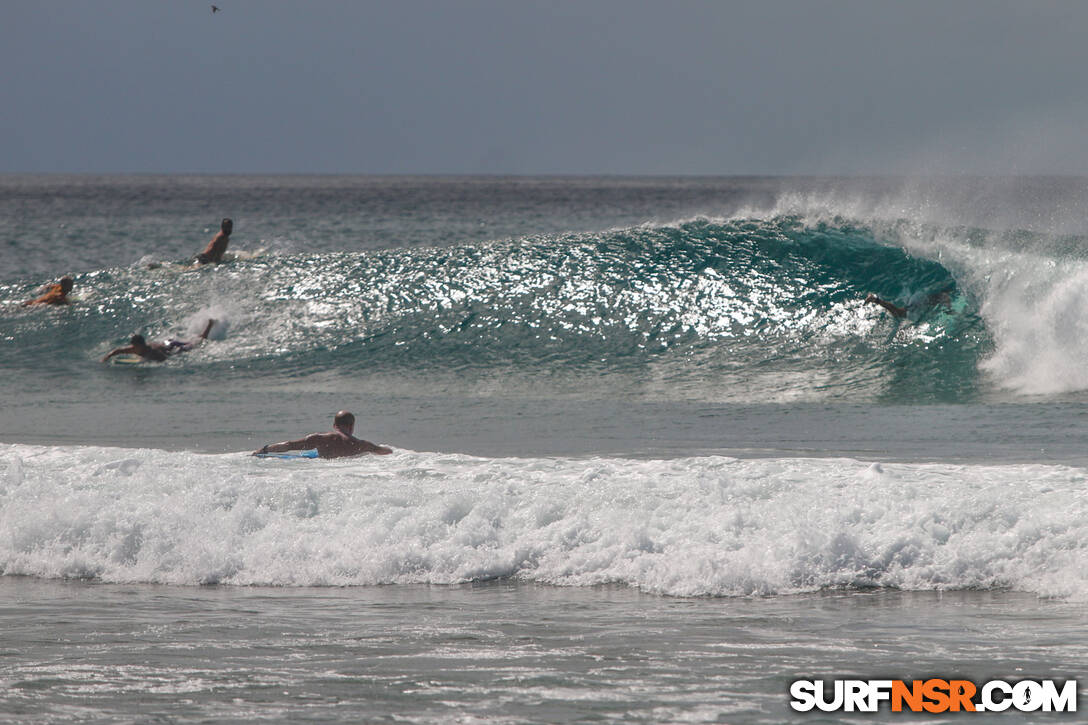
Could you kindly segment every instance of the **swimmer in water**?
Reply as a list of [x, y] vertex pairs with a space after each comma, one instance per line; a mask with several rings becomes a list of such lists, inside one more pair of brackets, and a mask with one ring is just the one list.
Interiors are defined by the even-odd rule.
[[324, 433], [315, 433], [299, 439], [266, 445], [251, 455], [285, 452], [295, 450], [305, 450], [316, 449], [320, 458], [335, 458], [371, 454], [385, 455], [392, 453], [392, 448], [381, 446], [353, 436], [355, 418], [353, 414], [345, 410], [341, 410], [334, 417], [333, 431]]
[[163, 362], [171, 355], [191, 350], [203, 343], [206, 339], [216, 321], [215, 319], [209, 319], [203, 331], [196, 339], [188, 341], [172, 339], [165, 342], [148, 344], [142, 335], [136, 334], [130, 338], [130, 345], [114, 349], [101, 359], [102, 363], [117, 355], [126, 354], [135, 354], [149, 361]]
[[198, 265], [213, 263], [217, 264], [221, 262], [229, 243], [229, 239], [232, 232], [233, 224], [231, 218], [223, 218], [221, 224], [221, 229], [201, 253], [196, 256], [196, 261]]
[[46, 305], [66, 305], [70, 303], [67, 296], [74, 286], [74, 281], [72, 277], [68, 276], [64, 276], [57, 283], [47, 286], [39, 297], [22, 302], [22, 306]]

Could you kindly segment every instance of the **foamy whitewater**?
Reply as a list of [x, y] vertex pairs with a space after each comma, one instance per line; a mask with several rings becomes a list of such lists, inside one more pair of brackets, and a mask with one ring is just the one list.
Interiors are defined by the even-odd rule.
[[486, 460], [461, 455], [401, 452], [392, 457], [330, 462], [264, 461], [238, 456], [95, 448], [7, 446], [8, 474], [1, 496], [5, 537], [0, 547], [6, 574], [130, 583], [320, 586], [470, 582], [505, 578], [569, 586], [621, 584], [673, 596], [744, 596], [809, 592], [827, 588], [1012, 589], [1050, 596], [1088, 598], [1088, 572], [1084, 567], [1088, 520], [1084, 470], [1058, 466], [885, 465], [845, 459], [740, 459], [712, 456], [664, 460], [531, 458]]
[[[1088, 292], [1088, 182], [1078, 179], [553, 179], [284, 177], [54, 177], [0, 176], [0, 632], [0, 718], [23, 722], [112, 721], [706, 722], [771, 723], [795, 720], [786, 695], [791, 680], [818, 677], [1078, 678], [1088, 665], [1088, 492]], [[261, 460], [248, 454], [265, 444], [329, 428], [333, 412], [355, 411], [358, 436], [394, 447], [393, 455], [339, 460]], [[206, 344], [161, 364], [110, 365], [99, 359], [138, 331], [151, 339], [196, 336], [210, 317], [217, 321]], [[72, 306], [29, 309], [18, 304], [64, 273], [76, 279]], [[226, 215], [236, 222], [227, 262], [188, 268]], [[905, 309], [903, 319], [864, 299], [871, 293]]]

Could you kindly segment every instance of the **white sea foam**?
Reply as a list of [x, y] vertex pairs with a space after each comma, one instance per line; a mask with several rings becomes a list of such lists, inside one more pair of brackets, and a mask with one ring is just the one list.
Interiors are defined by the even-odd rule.
[[6, 575], [97, 578], [108, 582], [211, 583], [296, 586], [418, 582], [447, 583], [506, 577], [565, 585], [624, 584], [670, 595], [762, 595], [808, 591], [826, 587], [897, 587], [906, 589], [1009, 588], [1050, 596], [1088, 599], [1088, 471], [1047, 465], [978, 466], [877, 464], [846, 459], [741, 459], [706, 457], [660, 460], [606, 459], [489, 459], [415, 452], [340, 461], [263, 461], [239, 454], [209, 455], [151, 450], [4, 445], [0, 453], [0, 568]]

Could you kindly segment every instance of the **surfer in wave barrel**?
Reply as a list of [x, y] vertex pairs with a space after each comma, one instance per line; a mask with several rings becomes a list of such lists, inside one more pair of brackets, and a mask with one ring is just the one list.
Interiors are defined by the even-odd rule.
[[281, 453], [291, 451], [316, 449], [319, 457], [326, 458], [334, 458], [354, 456], [368, 453], [373, 454], [384, 455], [392, 453], [392, 449], [353, 436], [355, 418], [352, 413], [342, 409], [334, 417], [333, 431], [324, 433], [314, 433], [300, 439], [265, 445], [251, 455], [259, 455], [273, 453]]
[[903, 318], [907, 317], [907, 309], [897, 306], [890, 302], [877, 297], [875, 294], [869, 293], [863, 302], [870, 304], [876, 304], [888, 310], [894, 317]]
[[148, 361], [162, 362], [172, 355], [191, 350], [204, 342], [207, 338], [216, 320], [210, 318], [202, 332], [195, 340], [187, 340], [171, 339], [165, 342], [148, 344], [142, 335], [136, 334], [130, 338], [130, 345], [114, 349], [102, 358], [101, 362], [106, 362], [111, 358], [118, 355], [138, 355]]
[[874, 304], [882, 307], [898, 319], [906, 318], [911, 311], [917, 309], [928, 309], [940, 305], [951, 306], [951, 288], [939, 292], [927, 295], [923, 300], [908, 303], [907, 307], [900, 307], [871, 293], [863, 301], [868, 304]]

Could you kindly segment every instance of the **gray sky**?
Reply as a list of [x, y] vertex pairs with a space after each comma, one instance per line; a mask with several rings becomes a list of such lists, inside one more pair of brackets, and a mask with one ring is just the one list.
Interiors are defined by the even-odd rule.
[[620, 174], [1088, 173], [1088, 3], [1035, 0], [837, 1], [440, 0], [217, 0], [218, 14], [203, 0], [1, 0], [0, 13], [0, 172], [202, 172]]

